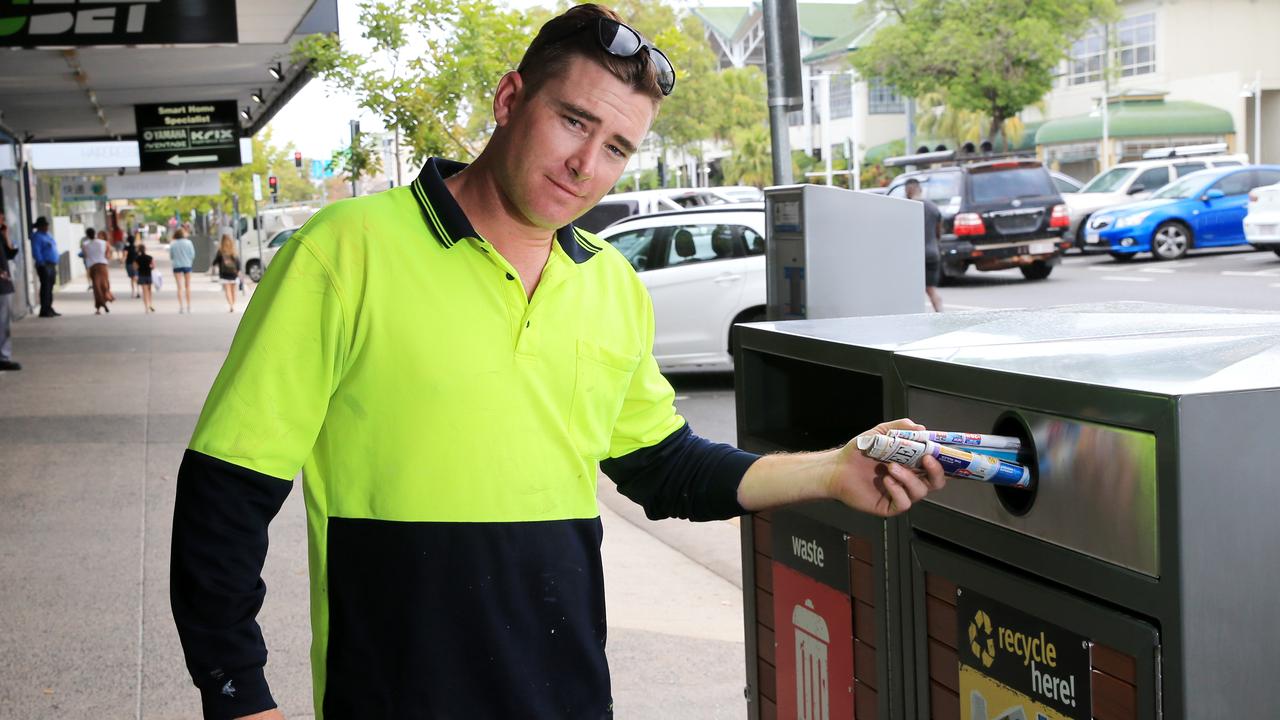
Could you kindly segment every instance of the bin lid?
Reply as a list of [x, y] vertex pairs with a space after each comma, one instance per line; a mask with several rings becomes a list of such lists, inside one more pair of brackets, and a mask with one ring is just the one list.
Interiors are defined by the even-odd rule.
[[845, 318], [756, 323], [779, 333], [817, 339], [827, 342], [877, 350], [904, 351], [935, 348], [954, 348], [1195, 330], [1206, 330], [1227, 327], [1254, 327], [1260, 324], [1280, 322], [1280, 313], [1248, 312], [1219, 308], [1136, 302], [1110, 302], [1054, 306], [1038, 309], [1014, 309]]
[[1093, 306], [1035, 311], [1019, 318], [1026, 328], [1023, 342], [982, 341], [973, 334], [977, 328], [968, 329], [970, 343], [899, 348], [898, 355], [1005, 372], [1176, 396], [1280, 388], [1280, 313], [1183, 308], [1168, 312], [1102, 314]]

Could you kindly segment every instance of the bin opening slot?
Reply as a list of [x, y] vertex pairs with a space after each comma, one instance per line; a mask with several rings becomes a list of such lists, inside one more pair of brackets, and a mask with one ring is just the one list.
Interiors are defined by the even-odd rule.
[[739, 370], [752, 391], [744, 400], [744, 440], [757, 440], [787, 451], [817, 451], [842, 446], [855, 436], [885, 420], [882, 379], [878, 376], [772, 354], [749, 350], [743, 353]]
[[993, 434], [1016, 437], [1021, 441], [1021, 447], [1018, 452], [1017, 461], [1028, 469], [1031, 477], [1030, 485], [1026, 489], [1007, 486], [995, 486], [994, 489], [999, 501], [1006, 511], [1015, 516], [1024, 516], [1031, 510], [1037, 495], [1039, 476], [1039, 466], [1034, 436], [1025, 420], [1015, 411], [1007, 411], [998, 418], [992, 429]]

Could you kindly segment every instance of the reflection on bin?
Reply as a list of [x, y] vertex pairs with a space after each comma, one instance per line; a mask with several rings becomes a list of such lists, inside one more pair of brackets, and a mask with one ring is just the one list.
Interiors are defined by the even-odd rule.
[[792, 614], [792, 622], [795, 632], [796, 674], [798, 686], [797, 699], [797, 720], [829, 720], [830, 714], [828, 655], [829, 636], [826, 624], [822, 617], [814, 612], [812, 600], [806, 599], [804, 605], [795, 605]]

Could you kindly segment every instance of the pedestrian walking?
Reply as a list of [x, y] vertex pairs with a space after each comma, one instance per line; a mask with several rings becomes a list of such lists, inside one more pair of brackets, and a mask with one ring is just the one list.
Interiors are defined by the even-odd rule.
[[106, 232], [100, 232], [96, 238], [88, 242], [84, 247], [85, 261], [88, 267], [95, 308], [95, 314], [100, 314], [104, 311], [110, 312], [109, 303], [115, 299], [111, 291], [109, 281], [109, 262], [111, 251], [106, 239]]
[[125, 267], [126, 273], [130, 280], [131, 288], [131, 297], [135, 298], [140, 297], [140, 290], [137, 280], [138, 274], [136, 264], [138, 242], [132, 232], [126, 237], [125, 250]]
[[213, 259], [211, 267], [217, 270], [220, 282], [223, 289], [229, 312], [235, 312], [236, 292], [240, 271], [240, 261], [236, 253], [235, 243], [229, 234], [222, 234], [218, 250]]
[[615, 248], [571, 224], [615, 185], [676, 81], [670, 62], [609, 9], [589, 4], [572, 8], [543, 25], [518, 66], [496, 84], [492, 137], [471, 166], [432, 157], [411, 185], [328, 205], [281, 247], [241, 321], [178, 472], [171, 556], [171, 604], [187, 664], [208, 717], [281, 718], [265, 679], [266, 647], [255, 617], [266, 593], [261, 578], [270, 522], [283, 503], [299, 468], [305, 466], [312, 563], [313, 672], [316, 713], [330, 720], [401, 718], [513, 718], [597, 720], [613, 716], [605, 642], [605, 599], [595, 481], [598, 466], [653, 518], [722, 519], [798, 501], [833, 498], [876, 516], [896, 515], [945, 482], [936, 461], [923, 474], [866, 459], [852, 443], [826, 452], [762, 457], [700, 438], [674, 410], [674, 392], [652, 356], [654, 318], [649, 295], [632, 266]]
[[942, 214], [936, 204], [923, 196], [923, 190], [919, 180], [912, 178], [905, 183], [906, 198], [922, 202], [924, 214], [925, 274], [925, 291], [934, 312], [942, 312], [942, 300], [937, 290], [941, 277], [941, 262], [939, 240], [942, 230]]
[[62, 314], [53, 309], [53, 291], [57, 276], [59, 257], [56, 241], [48, 232], [49, 224], [48, 219], [42, 216], [37, 218], [30, 236], [30, 241], [39, 284], [40, 309], [39, 316], [43, 318], [57, 317]]
[[191, 313], [191, 297], [190, 280], [195, 257], [195, 251], [193, 243], [187, 236], [186, 231], [181, 228], [175, 231], [173, 240], [170, 244], [170, 256], [172, 264], [175, 282], [175, 290], [179, 303], [179, 313]]
[[147, 253], [145, 244], [138, 244], [136, 249], [135, 266], [137, 273], [137, 282], [140, 289], [146, 312], [156, 312], [152, 303], [153, 291], [153, 281], [154, 259]]
[[0, 215], [0, 371], [14, 371], [21, 370], [22, 365], [12, 359], [11, 321], [12, 303], [15, 293], [15, 286], [12, 280], [11, 263], [18, 255], [18, 251], [11, 241], [7, 223]]

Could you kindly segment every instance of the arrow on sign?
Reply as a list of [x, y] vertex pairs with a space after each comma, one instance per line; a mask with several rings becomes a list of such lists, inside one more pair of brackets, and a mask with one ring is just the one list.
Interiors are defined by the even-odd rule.
[[168, 164], [177, 166], [185, 163], [206, 162], [212, 162], [217, 161], [218, 155], [179, 156], [175, 155], [167, 159]]

